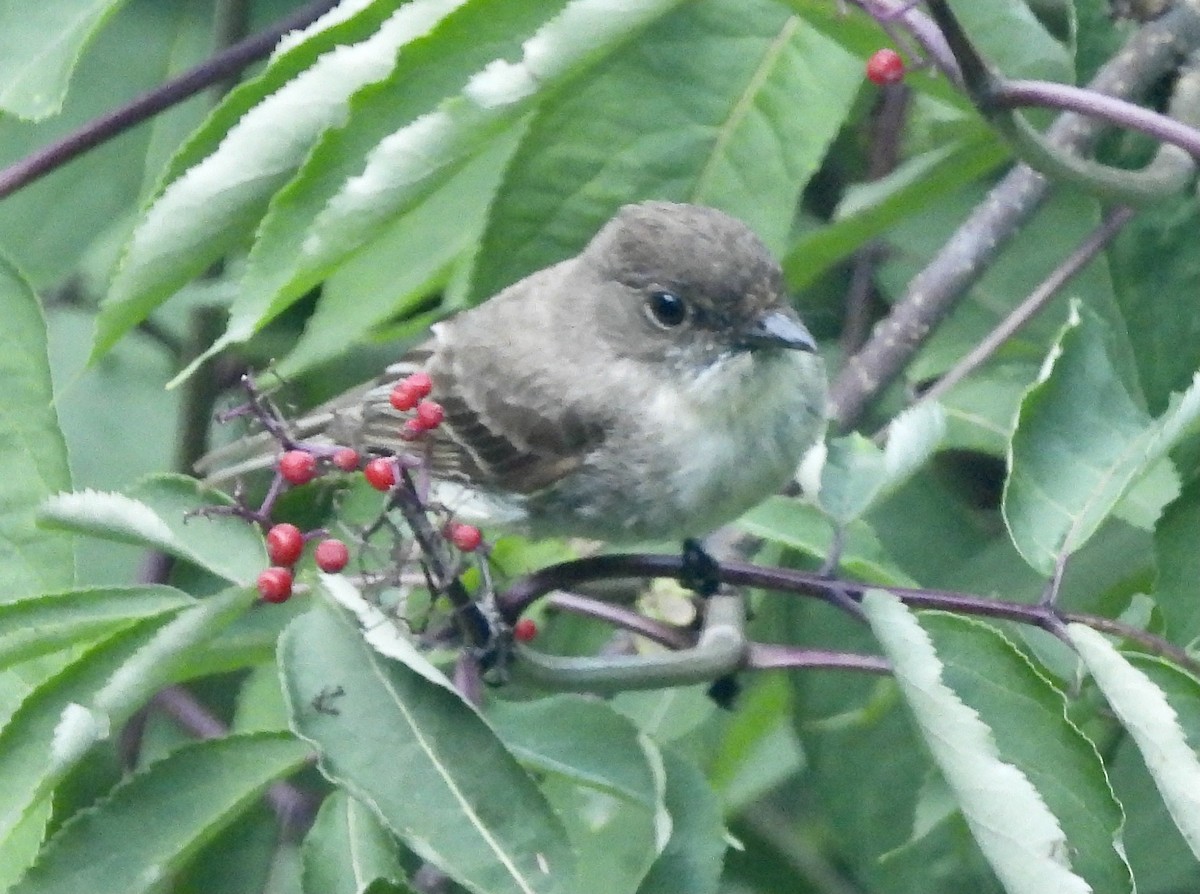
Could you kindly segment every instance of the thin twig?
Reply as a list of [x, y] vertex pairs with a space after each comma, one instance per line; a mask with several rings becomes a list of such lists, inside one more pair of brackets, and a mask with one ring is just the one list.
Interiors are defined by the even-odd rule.
[[[872, 402], [899, 376], [913, 355], [955, 307], [1022, 226], [1040, 206], [1050, 188], [1048, 179], [1020, 164], [1004, 177], [908, 286], [905, 298], [877, 328], [863, 350], [849, 360], [831, 387], [831, 403], [836, 426], [843, 431], [856, 425]], [[1200, 15], [1183, 3], [1139, 30], [1120, 52], [1099, 71], [1088, 89], [1120, 97], [1139, 96], [1200, 42]], [[1056, 145], [1081, 153], [1095, 144], [1105, 124], [1071, 112], [1058, 117], [1046, 135]]]
[[179, 76], [86, 124], [72, 133], [0, 171], [0, 200], [88, 151], [199, 92], [232, 76], [254, 62], [266, 57], [283, 35], [310, 24], [335, 5], [336, 0], [317, 0], [268, 29], [221, 52]]
[[1098, 227], [1016, 308], [971, 351], [920, 396], [919, 400], [929, 400], [938, 398], [979, 368], [991, 358], [999, 348], [1032, 320], [1059, 292], [1084, 267], [1109, 243], [1133, 216], [1133, 209], [1122, 206], [1106, 217]]

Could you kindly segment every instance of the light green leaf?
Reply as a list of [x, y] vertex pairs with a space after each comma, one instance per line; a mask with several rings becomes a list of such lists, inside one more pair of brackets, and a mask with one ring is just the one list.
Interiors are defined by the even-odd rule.
[[83, 890], [141, 892], [160, 890], [164, 880], [201, 846], [250, 805], [271, 782], [302, 767], [311, 754], [309, 747], [288, 734], [257, 734], [200, 742], [177, 750], [121, 784], [107, 798], [68, 821], [51, 840], [36, 863], [10, 894], [50, 894]]
[[703, 774], [694, 764], [671, 752], [665, 752], [666, 780], [666, 808], [672, 820], [671, 837], [637, 889], [639, 894], [713, 894], [717, 891], [727, 842], [720, 801]]
[[1030, 566], [1045, 574], [1051, 573], [1060, 559], [1078, 550], [1091, 536], [1133, 485], [1151, 470], [1200, 415], [1200, 375], [1187, 392], [1174, 398], [1161, 416], [1153, 420], [1120, 378], [1111, 352], [1109, 331], [1103, 322], [1079, 303], [1074, 303], [1070, 319], [1046, 362], [1041, 379], [1025, 395], [1009, 450], [1009, 473], [1003, 500], [1004, 517], [1015, 545]]
[[[680, 6], [610, 55], [600, 69], [540, 105], [491, 210], [471, 288], [471, 301], [479, 301], [535, 270], [575, 253], [623, 202], [649, 196], [714, 205], [747, 222], [776, 253], [782, 251], [790, 231], [800, 190], [814, 173], [849, 110], [862, 78], [858, 62], [808, 25], [767, 0], [704, 0]], [[793, 113], [799, 106], [809, 111], [801, 117]]]
[[92, 36], [125, 0], [48, 0], [36, 4], [20, 0], [5, 0], [0, 5], [0, 109], [19, 117], [35, 120], [53, 115], [61, 109], [71, 74], [80, 55]]
[[870, 439], [856, 433], [832, 440], [825, 446], [826, 454], [819, 472], [819, 484], [812, 486], [813, 468], [820, 455], [819, 450], [811, 451], [803, 462], [800, 477], [807, 493], [814, 494], [818, 504], [835, 524], [843, 526], [864, 515], [881, 497], [894, 490], [916, 472], [932, 454], [945, 434], [945, 416], [939, 405], [933, 402], [921, 402], [909, 408], [897, 416], [889, 426], [887, 443], [881, 451]]
[[302, 850], [304, 891], [314, 894], [363, 894], [374, 881], [382, 878], [398, 884], [406, 875], [399, 862], [396, 841], [370, 809], [341, 789], [331, 793], [323, 802], [313, 826], [305, 837]]
[[8, 471], [0, 481], [0, 603], [26, 594], [70, 586], [74, 579], [74, 553], [70, 539], [46, 534], [35, 527], [36, 508], [48, 494], [71, 486], [66, 450], [54, 408], [44, 321], [35, 293], [17, 270], [0, 257], [0, 307], [4, 322], [0, 329], [0, 378], [4, 383], [4, 398], [0, 405], [0, 465]]
[[1200, 857], [1200, 682], [1181, 669], [1153, 659], [1139, 659], [1136, 666], [1120, 654], [1102, 634], [1082, 624], [1075, 623], [1067, 626], [1071, 641], [1113, 710], [1136, 744], [1172, 818], [1195, 855]]
[[[275, 200], [252, 252], [242, 288], [243, 299], [232, 309], [229, 328], [205, 356], [245, 339], [332, 272], [338, 264], [373, 240], [387, 223], [411, 210], [446, 183], [534, 107], [546, 92], [556, 89], [618, 47], [680, 0], [655, 0], [631, 7], [608, 0], [570, 0], [558, 15], [545, 21], [546, 9], [560, 6], [561, 0], [517, 4], [468, 3], [431, 35], [405, 52], [389, 79], [356, 100], [348, 127], [330, 133], [314, 151], [297, 179]], [[469, 25], [474, 29], [454, 40], [455, 32]], [[479, 69], [463, 71], [463, 65], [476, 60]], [[506, 61], [520, 47], [521, 62]], [[175, 380], [189, 376], [202, 357]]]
[[393, 68], [398, 48], [430, 31], [440, 19], [464, 0], [416, 0], [403, 6], [373, 34], [355, 45], [335, 47], [278, 87], [229, 129], [214, 152], [167, 186], [136, 227], [98, 319], [92, 362], [108, 351], [119, 338], [171, 294], [246, 236], [263, 214], [271, 195], [289, 180], [324, 130], [344, 123], [350, 96], [368, 84], [386, 77]]
[[229, 515], [206, 515], [188, 514], [229, 505], [229, 497], [185, 476], [163, 475], [146, 479], [130, 491], [130, 495], [92, 491], [58, 494], [43, 503], [40, 521], [43, 525], [158, 549], [195, 564], [231, 582], [249, 585], [265, 565], [265, 550], [261, 538], [249, 522]]
[[134, 587], [91, 588], [35, 596], [0, 605], [0, 668], [112, 632], [137, 620], [176, 610], [195, 601], [185, 593], [163, 584]]
[[893, 666], [897, 682], [938, 767], [950, 787], [977, 843], [1009, 894], [1044, 892], [1131, 892], [1132, 879], [1120, 853], [1118, 836], [1124, 821], [1094, 748], [1067, 720], [1063, 696], [1008, 642], [989, 626], [942, 613], [912, 614], [898, 599], [883, 591], [873, 590], [864, 595], [863, 606], [870, 625]]
[[[567, 892], [576, 890], [574, 860], [563, 829], [534, 784], [474, 710], [452, 690], [372, 650], [350, 618], [324, 602], [294, 621], [280, 638], [280, 660], [293, 728], [319, 748], [322, 773], [372, 808], [394, 834], [419, 855], [474, 892]], [[381, 773], [380, 754], [388, 754], [390, 770]]]
[[140, 648], [152, 639], [156, 631], [170, 619], [164, 615], [137, 623], [83, 654], [62, 672], [51, 677], [33, 690], [0, 730], [0, 840], [6, 838], [26, 813], [45, 797], [70, 765], [65, 756], [51, 748], [65, 715], [78, 716], [87, 710], [81, 706], [90, 701], [114, 672]]
[[962, 26], [978, 49], [986, 58], [1008, 77], [1038, 78], [1072, 83], [1075, 75], [1068, 49], [1052, 37], [1024, 0], [992, 4], [982, 4], [968, 0], [949, 0], [951, 5]]
[[578, 785], [591, 787], [640, 804], [650, 810], [659, 809], [660, 753], [629, 720], [618, 714], [603, 702], [574, 695], [558, 695], [527, 702], [493, 701], [485, 716], [508, 748], [523, 765], [535, 771], [560, 775]]

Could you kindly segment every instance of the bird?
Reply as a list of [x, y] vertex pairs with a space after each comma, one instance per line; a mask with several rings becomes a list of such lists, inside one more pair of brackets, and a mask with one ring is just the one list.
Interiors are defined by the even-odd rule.
[[[422, 453], [432, 485], [431, 499], [466, 521], [541, 537], [578, 537], [616, 544], [701, 537], [744, 513], [792, 480], [803, 454], [823, 437], [826, 424], [827, 381], [815, 339], [788, 302], [780, 265], [746, 223], [712, 207], [663, 201], [648, 201], [622, 206], [578, 254], [530, 274], [486, 301], [432, 326], [429, 340], [411, 350], [377, 379], [340, 395], [293, 423], [295, 438], [383, 455]], [[427, 374], [445, 418], [418, 446], [401, 434], [408, 414], [393, 408], [389, 398], [396, 383], [418, 370]], [[196, 466], [213, 481], [226, 480], [270, 463], [273, 442], [259, 435], [258, 456], [231, 462], [231, 447], [212, 453]]]

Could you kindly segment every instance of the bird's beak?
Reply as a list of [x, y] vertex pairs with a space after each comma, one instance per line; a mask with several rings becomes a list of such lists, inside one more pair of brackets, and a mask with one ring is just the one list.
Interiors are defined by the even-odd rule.
[[774, 347], [813, 352], [817, 352], [817, 345], [813, 336], [803, 324], [792, 314], [782, 310], [769, 310], [748, 324], [743, 330], [742, 335], [744, 343], [747, 347]]

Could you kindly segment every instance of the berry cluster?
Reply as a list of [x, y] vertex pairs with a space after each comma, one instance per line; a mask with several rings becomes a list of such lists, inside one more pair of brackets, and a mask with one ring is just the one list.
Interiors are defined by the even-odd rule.
[[[258, 590], [265, 601], [275, 603], [285, 602], [291, 596], [294, 579], [293, 566], [301, 559], [308, 538], [294, 524], [280, 523], [272, 526], [267, 532], [265, 540], [271, 566], [262, 572], [257, 579]], [[328, 573], [338, 573], [349, 563], [349, 549], [343, 541], [335, 538], [323, 538], [317, 545], [313, 555], [319, 569]]]
[[[332, 468], [347, 473], [360, 471], [371, 488], [390, 494], [403, 481], [412, 487], [405, 470], [421, 459], [404, 456], [375, 456], [366, 460], [352, 447], [297, 443], [291, 439], [277, 410], [255, 390], [253, 383], [247, 376], [245, 383], [251, 402], [228, 416], [252, 413], [287, 448], [276, 462], [277, 479], [259, 509], [235, 508], [234, 512], [267, 528], [266, 541], [271, 565], [258, 576], [258, 588], [263, 600], [270, 602], [284, 602], [291, 596], [294, 580], [293, 568], [302, 556], [307, 540], [321, 538], [314, 552], [316, 566], [328, 573], [338, 573], [349, 563], [349, 551], [345, 543], [316, 531], [305, 534], [290, 523], [271, 524], [272, 509], [283, 485], [301, 486], [309, 483]], [[411, 414], [404, 421], [400, 436], [404, 441], [417, 442], [442, 424], [446, 414], [441, 404], [428, 398], [434, 386], [428, 373], [416, 372], [397, 382], [389, 393], [389, 403], [398, 411]], [[441, 535], [461, 553], [476, 552], [484, 542], [478, 527], [451, 520], [444, 525]], [[425, 512], [424, 502], [415, 495], [417, 511]]]

